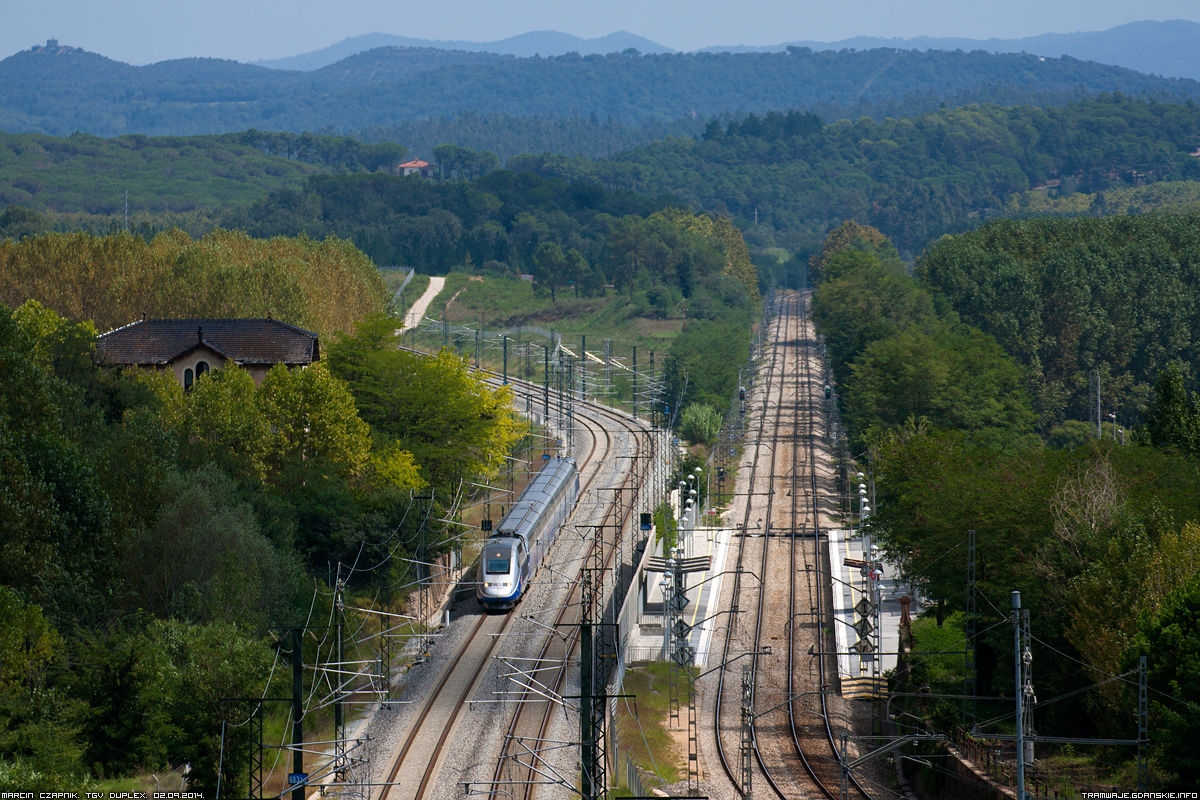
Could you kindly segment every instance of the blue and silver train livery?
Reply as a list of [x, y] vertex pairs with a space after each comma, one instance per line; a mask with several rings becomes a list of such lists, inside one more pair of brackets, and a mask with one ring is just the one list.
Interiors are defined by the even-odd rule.
[[556, 458], [548, 461], [499, 523], [484, 545], [480, 558], [477, 577], [477, 597], [481, 605], [487, 610], [502, 610], [514, 607], [520, 600], [562, 525], [570, 514], [578, 497], [579, 480], [574, 459]]

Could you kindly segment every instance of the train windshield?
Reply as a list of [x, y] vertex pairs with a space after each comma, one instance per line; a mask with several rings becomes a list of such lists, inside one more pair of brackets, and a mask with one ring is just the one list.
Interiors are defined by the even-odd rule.
[[508, 574], [511, 567], [511, 562], [509, 556], [505, 555], [502, 557], [488, 557], [486, 560], [486, 574]]

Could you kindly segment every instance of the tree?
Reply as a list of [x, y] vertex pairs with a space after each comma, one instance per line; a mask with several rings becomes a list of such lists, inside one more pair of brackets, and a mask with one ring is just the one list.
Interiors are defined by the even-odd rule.
[[1032, 431], [1035, 419], [1021, 384], [1022, 369], [1000, 349], [992, 337], [962, 325], [959, 329], [941, 328], [930, 334], [912, 328], [869, 344], [851, 367], [851, 377], [845, 389], [845, 414], [859, 448], [869, 434], [902, 425], [909, 418], [925, 418], [934, 426], [965, 431], [981, 440], [996, 443], [1009, 442]]
[[433, 154], [445, 173], [454, 173], [457, 177], [468, 179], [481, 176], [499, 167], [499, 157], [492, 151], [475, 151], [468, 148], [452, 144], [440, 144], [433, 147]]
[[1137, 432], [1137, 437], [1156, 447], [1173, 449], [1192, 458], [1200, 456], [1200, 396], [1194, 395], [1186, 389], [1181, 365], [1177, 362], [1170, 362], [1160, 375], [1155, 385], [1153, 396], [1145, 411], [1145, 430]]
[[290, 370], [278, 364], [269, 371], [258, 391], [258, 401], [262, 407], [264, 416], [272, 431], [269, 460], [277, 472], [285, 463], [297, 465], [306, 460], [323, 459], [337, 466], [348, 478], [360, 475], [370, 461], [371, 439], [369, 426], [358, 415], [352, 395], [344, 382], [333, 377], [324, 363], [320, 362], [302, 370]]
[[441, 491], [453, 491], [459, 478], [493, 475], [501, 466], [518, 434], [511, 407], [511, 391], [506, 387], [489, 387], [482, 377], [471, 372], [466, 361], [445, 350], [430, 358], [398, 349], [394, 319], [378, 314], [360, 322], [354, 337], [346, 337], [329, 347], [328, 358], [331, 372], [348, 384], [363, 418], [378, 432], [393, 439], [414, 456], [424, 479]]
[[41, 687], [43, 677], [48, 666], [57, 655], [62, 645], [62, 639], [44, 616], [40, 607], [26, 602], [16, 591], [0, 585], [0, 694], [15, 694], [19, 692], [31, 692]]
[[[876, 228], [859, 224], [853, 220], [849, 219], [844, 221], [827, 235], [822, 246], [821, 252], [812, 256], [809, 265], [809, 281], [814, 284], [821, 282], [825, 277], [826, 268], [831, 258], [839, 253], [852, 249], [869, 252], [883, 246], [883, 253], [894, 254], [895, 250], [885, 235]], [[894, 261], [900, 261], [897, 255]]]
[[556, 303], [556, 289], [566, 282], [565, 268], [568, 262], [566, 257], [558, 244], [546, 241], [540, 244], [534, 256], [534, 277], [537, 288], [549, 292], [552, 302]]
[[1124, 670], [1136, 669], [1139, 656], [1147, 656], [1148, 684], [1151, 689], [1151, 707], [1156, 718], [1151, 727], [1152, 746], [1158, 751], [1160, 765], [1175, 774], [1177, 786], [1189, 787], [1200, 783], [1200, 754], [1195, 745], [1195, 732], [1200, 729], [1200, 573], [1196, 573], [1186, 584], [1166, 598], [1159, 613], [1144, 617], [1139, 633], [1123, 660]]
[[408, 148], [398, 143], [392, 142], [379, 142], [374, 144], [362, 145], [359, 154], [359, 158], [368, 171], [383, 171], [390, 172], [398, 165], [403, 162], [408, 152]]
[[849, 366], [869, 344], [916, 326], [926, 329], [935, 319], [932, 297], [917, 282], [883, 263], [876, 254], [858, 250], [846, 250], [829, 257], [826, 279], [815, 289], [812, 303], [814, 319], [827, 343], [834, 373], [838, 382], [845, 382], [850, 376]]
[[618, 289], [626, 289], [632, 303], [635, 281], [651, 248], [662, 247], [642, 220], [626, 216], [610, 227], [608, 234], [608, 249], [609, 261]]
[[590, 297], [595, 292], [589, 293], [592, 284], [591, 275], [591, 268], [586, 259], [576, 248], [570, 248], [565, 255], [563, 273], [565, 283], [573, 287], [575, 298], [579, 297], [581, 285], [583, 285], [585, 297]]
[[713, 442], [720, 430], [722, 418], [717, 408], [704, 404], [695, 403], [686, 407], [682, 414], [680, 424], [680, 432], [689, 442], [707, 444]]
[[212, 463], [193, 471], [173, 473], [164, 483], [162, 504], [154, 525], [133, 540], [126, 562], [129, 583], [136, 590], [138, 605], [157, 616], [204, 622], [220, 620], [240, 623], [245, 629], [260, 630], [273, 621], [277, 621], [290, 602], [300, 576], [298, 563], [288, 554], [278, 552], [260, 532], [251, 506], [238, 499], [237, 486]]
[[172, 761], [178, 760], [190, 763], [189, 788], [215, 796], [219, 765], [223, 787], [235, 787], [242, 784], [249, 761], [247, 742], [250, 728], [240, 725], [254, 709], [253, 704], [225, 702], [227, 698], [242, 698], [260, 696], [266, 684], [272, 660], [270, 651], [265, 644], [234, 624], [226, 622], [198, 625], [174, 621], [158, 621], [147, 632], [152, 642], [164, 652], [170, 666], [166, 678], [168, 706], [176, 733], [168, 739], [168, 753]]
[[182, 408], [181, 431], [186, 440], [184, 451], [196, 466], [212, 461], [234, 477], [261, 480], [266, 477], [272, 442], [271, 424], [259, 404], [254, 380], [247, 371], [230, 362], [199, 377], [186, 395], [174, 389], [170, 390]]
[[670, 352], [678, 361], [679, 372], [688, 376], [686, 391], [683, 401], [684, 406], [694, 403], [702, 403], [717, 407], [725, 406], [737, 388], [738, 367], [749, 351], [751, 333], [748, 325], [741, 322], [732, 322], [701, 320], [690, 320], [672, 343]]

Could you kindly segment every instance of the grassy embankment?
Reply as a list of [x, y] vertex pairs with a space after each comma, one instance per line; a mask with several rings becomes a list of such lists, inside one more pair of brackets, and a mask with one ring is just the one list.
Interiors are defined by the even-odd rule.
[[[581, 336], [587, 336], [589, 353], [602, 351], [604, 338], [611, 339], [624, 356], [635, 345], [646, 364], [651, 350], [663, 358], [685, 323], [681, 318], [657, 319], [644, 316], [645, 307], [628, 301], [627, 296], [609, 290], [604, 297], [577, 298], [568, 290], [559, 291], [556, 301], [535, 294], [532, 284], [522, 280], [452, 272], [447, 277], [445, 287], [428, 307], [426, 319], [445, 319], [452, 325], [478, 327], [481, 323], [485, 331], [496, 331], [525, 325], [542, 327], [561, 334], [567, 347], [577, 353]], [[493, 347], [483, 352], [481, 365], [498, 370], [502, 365], [502, 352]], [[441, 345], [440, 333], [422, 332], [413, 337], [418, 346], [436, 347]], [[474, 341], [458, 340], [457, 349], [463, 355], [474, 359]], [[519, 375], [516, 359], [517, 345], [510, 343], [510, 374]], [[629, 391], [617, 375], [614, 380], [618, 394]], [[541, 370], [534, 370], [540, 378]]]
[[669, 665], [665, 662], [651, 662], [630, 666], [627, 670], [622, 692], [636, 698], [619, 702], [616, 718], [616, 739], [620, 743], [616, 757], [616, 774], [611, 776], [611, 782], [618, 787], [613, 792], [613, 797], [627, 797], [631, 795], [626, 779], [626, 761], [632, 761], [639, 769], [644, 790], [649, 791], [681, 780], [687, 777], [687, 711], [689, 683], [680, 676], [680, 696], [682, 729], [671, 729], [670, 724], [669, 693]]

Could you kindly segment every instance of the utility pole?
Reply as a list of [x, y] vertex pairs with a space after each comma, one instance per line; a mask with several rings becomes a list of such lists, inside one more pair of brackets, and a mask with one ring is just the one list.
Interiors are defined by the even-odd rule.
[[345, 716], [343, 702], [343, 682], [341, 678], [344, 668], [344, 600], [345, 582], [339, 576], [335, 591], [335, 612], [337, 616], [336, 639], [336, 673], [334, 700], [334, 770], [337, 781], [345, 780], [346, 756]]
[[587, 358], [586, 347], [586, 335], [581, 335], [580, 362], [580, 378], [581, 386], [580, 397], [581, 401], [586, 402], [587, 398], [586, 369]]
[[1012, 591], [1011, 596], [1013, 613], [1012, 617], [1014, 633], [1015, 707], [1016, 731], [1015, 740], [1016, 744], [1017, 778], [1016, 784], [1017, 800], [1026, 800], [1025, 783], [1024, 713], [1023, 706], [1024, 691], [1023, 680], [1023, 664], [1021, 620], [1021, 599], [1019, 591]]
[[549, 416], [549, 362], [550, 346], [544, 346], [544, 397], [543, 424], [548, 426]]
[[607, 696], [592, 624], [599, 623], [603, 628], [603, 527], [597, 525], [589, 559], [592, 565], [585, 568], [581, 589], [580, 660], [580, 711], [582, 792], [583, 800], [601, 800], [606, 792], [606, 770], [605, 723], [607, 712]]
[[1033, 769], [1035, 762], [1035, 751], [1033, 719], [1033, 709], [1036, 704], [1036, 697], [1034, 693], [1032, 681], [1032, 656], [1030, 626], [1030, 609], [1022, 609], [1022, 648], [1021, 659], [1023, 670], [1023, 682], [1022, 686], [1023, 698], [1022, 708], [1024, 716], [1021, 721], [1025, 739], [1024, 759], [1027, 767]]
[[503, 360], [502, 385], [508, 385], [507, 373], [508, 371], [508, 338], [506, 335], [502, 337]]
[[1147, 680], [1147, 657], [1144, 655], [1139, 658], [1138, 714], [1137, 789], [1142, 790], [1149, 790], [1149, 779], [1147, 755], [1148, 751], [1148, 703]]
[[[303, 704], [303, 638], [304, 628], [292, 628], [292, 658], [293, 680], [292, 695], [293, 713], [293, 775], [298, 776], [304, 775], [303, 730], [304, 709]], [[294, 783], [295, 787], [292, 792], [292, 800], [305, 800], [305, 780], [301, 777], [296, 777]]]
[[[976, 692], [976, 650], [975, 646], [976, 624], [975, 618], [976, 610], [976, 534], [974, 530], [968, 530], [966, 618], [965, 623], [965, 632], [964, 697], [973, 698]], [[974, 699], [965, 699], [963, 707], [964, 728], [969, 734], [974, 729], [976, 717], [976, 708]]]
[[637, 409], [638, 405], [637, 400], [638, 389], [637, 380], [637, 348], [635, 344], [632, 349], [632, 409], [634, 419], [637, 419]]

